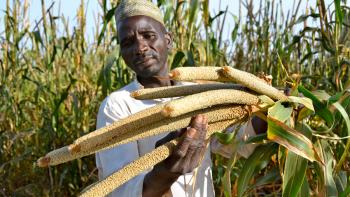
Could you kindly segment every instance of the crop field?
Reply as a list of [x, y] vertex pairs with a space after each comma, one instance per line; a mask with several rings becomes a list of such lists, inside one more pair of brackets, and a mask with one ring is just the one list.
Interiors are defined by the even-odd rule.
[[[350, 196], [350, 4], [345, 0], [333, 0], [329, 6], [324, 0], [317, 0], [315, 4], [308, 4], [305, 13], [300, 11], [301, 0], [296, 0], [288, 12], [282, 11], [282, 0], [237, 0], [237, 5], [246, 15], [241, 12], [235, 15], [223, 7], [217, 14], [209, 12], [209, 0], [157, 0], [158, 5], [163, 12], [166, 28], [173, 34], [174, 44], [168, 59], [171, 70], [189, 67], [212, 67], [235, 68], [260, 76], [268, 74], [273, 86], [281, 90], [288, 90], [293, 97], [294, 104], [275, 102], [268, 115], [259, 114], [268, 121], [268, 134], [261, 134], [249, 139], [247, 143], [255, 143], [260, 146], [246, 160], [235, 153], [228, 158], [212, 153], [213, 175], [216, 196], [344, 196]], [[70, 21], [53, 10], [53, 4], [47, 5], [41, 0], [41, 17], [33, 24], [29, 22], [28, 12], [30, 4], [28, 0], [2, 0], [5, 5], [4, 17], [0, 18], [0, 24], [4, 29], [0, 36], [0, 196], [76, 196], [85, 188], [98, 180], [94, 156], [88, 156], [55, 166], [41, 168], [37, 166], [37, 160], [48, 152], [72, 143], [77, 139], [95, 130], [98, 108], [103, 99], [111, 93], [129, 83], [135, 75], [123, 61], [119, 52], [114, 14], [118, 1], [100, 0], [92, 42], [86, 38], [86, 1], [82, 0], [76, 14], [77, 22], [72, 31], [69, 27]], [[215, 134], [220, 142], [234, 146], [236, 142], [231, 134]], [[223, 34], [227, 18], [233, 18], [235, 23], [229, 30], [230, 36], [227, 40]], [[269, 118], [286, 119], [282, 123]]]

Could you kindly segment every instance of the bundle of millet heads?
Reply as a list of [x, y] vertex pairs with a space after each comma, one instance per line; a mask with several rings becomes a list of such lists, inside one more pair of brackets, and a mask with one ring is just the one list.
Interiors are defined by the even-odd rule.
[[[139, 100], [176, 97], [177, 98], [168, 102], [159, 104], [155, 106], [133, 114], [110, 125], [94, 131], [75, 140], [72, 144], [50, 152], [38, 160], [38, 166], [43, 167], [56, 165], [76, 159], [123, 144], [163, 133], [168, 132], [187, 127], [192, 117], [198, 114], [204, 114], [207, 118], [209, 124], [206, 137], [208, 138], [215, 132], [222, 131], [233, 125], [247, 119], [251, 115], [263, 109], [264, 104], [258, 96], [264, 95], [274, 100], [288, 101], [288, 97], [282, 92], [273, 87], [261, 79], [252, 74], [226, 66], [224, 67], [183, 67], [172, 70], [169, 74], [170, 78], [177, 81], [211, 81], [208, 83], [165, 87], [141, 89], [131, 93], [132, 97]], [[166, 159], [172, 152], [178, 141], [176, 139], [158, 147], [151, 152], [130, 163], [105, 179], [100, 181], [85, 189], [80, 196], [105, 196], [132, 178], [144, 171], [151, 168], [156, 164]]]

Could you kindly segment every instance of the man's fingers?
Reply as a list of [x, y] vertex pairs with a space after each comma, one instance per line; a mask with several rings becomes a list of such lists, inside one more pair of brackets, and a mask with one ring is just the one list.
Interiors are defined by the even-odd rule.
[[185, 156], [186, 154], [188, 149], [191, 144], [193, 139], [197, 132], [195, 129], [191, 128], [190, 128], [185, 132], [183, 140], [178, 144], [177, 148], [174, 152], [174, 156], [178, 158], [186, 157]]
[[205, 152], [206, 148], [207, 147], [203, 146], [201, 147], [197, 147], [194, 152], [192, 156], [191, 157], [191, 162], [189, 167], [192, 169], [193, 169], [199, 166], [201, 159], [203, 156]]
[[192, 128], [196, 129], [198, 131], [196, 137], [195, 135], [194, 139], [204, 139], [205, 137], [206, 132], [208, 125], [207, 121], [207, 117], [203, 115], [200, 114], [193, 117], [192, 118], [189, 126]]
[[201, 140], [205, 140], [207, 130], [208, 126], [208, 122], [207, 117], [203, 115], [203, 117], [200, 127], [198, 131], [200, 131], [199, 133], [199, 137]]
[[203, 115], [199, 114], [194, 116], [191, 118], [190, 125], [190, 127], [195, 128], [198, 123], [202, 122]]
[[156, 142], [155, 146], [156, 148], [176, 138], [182, 135], [182, 134], [188, 129], [184, 128], [183, 129], [177, 130], [169, 133], [168, 135], [161, 139]]

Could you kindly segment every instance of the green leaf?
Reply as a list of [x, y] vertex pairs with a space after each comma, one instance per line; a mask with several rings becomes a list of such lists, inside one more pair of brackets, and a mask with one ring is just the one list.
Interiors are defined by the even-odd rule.
[[297, 196], [300, 197], [309, 197], [310, 195], [310, 188], [308, 182], [306, 178], [305, 177], [302, 185], [300, 191]]
[[286, 107], [279, 102], [277, 102], [274, 106], [268, 109], [268, 123], [267, 138], [283, 146], [297, 154], [302, 156], [312, 161], [320, 161], [314, 149], [311, 141], [297, 130], [291, 128], [287, 125], [290, 118], [293, 110], [292, 107]]
[[291, 115], [293, 111], [293, 108], [291, 107], [285, 107], [281, 104], [280, 100], [279, 102], [276, 102], [274, 106], [273, 106], [268, 109], [268, 116], [269, 116], [280, 121], [281, 122], [285, 122], [290, 119]]
[[217, 14], [213, 17], [209, 17], [209, 25], [211, 25], [214, 20], [226, 12], [221, 10], [220, 10], [218, 14]]
[[264, 141], [265, 140], [267, 140], [267, 134], [265, 133], [261, 133], [263, 134], [259, 134], [254, 136], [250, 136], [245, 142], [245, 144], [256, 143], [260, 143]]
[[231, 34], [231, 38], [232, 42], [235, 42], [236, 38], [237, 38], [239, 26], [239, 22], [236, 21], [235, 24], [234, 28]]
[[261, 95], [259, 96], [258, 97], [262, 103], [264, 103], [268, 105], [272, 105], [276, 103], [269, 97], [265, 95]]
[[177, 51], [173, 59], [172, 66], [171, 64], [171, 69], [173, 69], [179, 67], [180, 64], [182, 60], [185, 56], [184, 52], [180, 51]]
[[324, 187], [325, 192], [325, 196], [338, 196], [338, 192], [336, 186], [333, 176], [334, 159], [333, 156], [332, 150], [329, 144], [326, 140], [320, 139], [322, 140], [318, 140], [315, 147], [320, 154], [320, 155], [322, 159], [326, 163], [323, 165], [319, 165], [320, 172], [319, 176], [322, 176], [320, 180], [324, 182], [319, 185], [323, 185]]
[[342, 116], [345, 122], [348, 132], [348, 136], [350, 136], [350, 120], [348, 112], [346, 112], [346, 111], [342, 105], [338, 102], [336, 102], [332, 104], [340, 113]]
[[307, 108], [305, 107], [303, 107], [299, 112], [298, 114], [297, 121], [302, 121], [306, 118], [314, 113], [315, 112], [313, 112]]
[[230, 144], [234, 138], [235, 134], [235, 132], [229, 133], [216, 132], [215, 131], [214, 136], [216, 136], [220, 143], [223, 144]]
[[279, 172], [277, 168], [273, 168], [266, 173], [268, 174], [264, 174], [264, 176], [259, 177], [255, 182], [250, 188], [250, 190], [251, 190], [257, 187], [273, 183], [279, 181], [281, 178]]
[[268, 126], [267, 135], [268, 139], [280, 144], [288, 149], [301, 156], [311, 161], [317, 161], [322, 163], [314, 149], [312, 142], [298, 131], [289, 127], [282, 122], [269, 116], [268, 117]]
[[313, 94], [308, 90], [302, 86], [300, 84], [298, 87], [299, 92], [301, 92], [304, 96], [309, 98], [312, 100], [315, 111], [316, 114], [325, 120], [329, 129], [328, 131], [330, 131], [334, 124], [334, 117], [333, 115], [324, 103], [323, 103]]
[[312, 111], [314, 111], [314, 109], [313, 104], [311, 99], [304, 97], [300, 97], [290, 96], [287, 98], [289, 98], [291, 102], [298, 103], [303, 105], [308, 109]]
[[350, 194], [350, 185], [348, 185], [346, 189], [338, 195], [340, 196], [338, 197], [348, 197]]
[[288, 151], [285, 163], [283, 182], [282, 189], [283, 187], [283, 192], [282, 196], [291, 197], [296, 197], [301, 189], [303, 182], [304, 184], [305, 174], [306, 176], [307, 163], [308, 163], [306, 159], [292, 152]]
[[44, 46], [42, 38], [40, 34], [40, 31], [33, 31], [32, 33], [34, 36], [34, 38], [36, 42], [42, 44], [40, 45]]
[[313, 13], [312, 14], [306, 15], [302, 15], [298, 18], [296, 22], [295, 21], [296, 24], [301, 23], [305, 21], [310, 17], [314, 18], [315, 19], [321, 16], [319, 15], [321, 14]]
[[324, 90], [315, 90], [311, 92], [313, 93], [312, 94], [318, 98], [319, 100], [324, 101], [328, 101], [328, 100], [331, 96]]
[[191, 45], [191, 50], [195, 52], [195, 54], [198, 53], [198, 63], [203, 64], [201, 63], [205, 63], [207, 58], [206, 56], [207, 56], [205, 48], [203, 43], [201, 42], [192, 42]]
[[231, 173], [232, 169], [234, 166], [236, 162], [237, 156], [236, 158], [237, 152], [235, 152], [230, 159], [227, 164], [227, 167], [223, 177], [223, 184], [225, 197], [230, 197], [232, 196], [231, 191]]
[[337, 190], [342, 192], [346, 190], [348, 188], [346, 188], [348, 184], [347, 177], [347, 175], [345, 171], [340, 171], [335, 177], [335, 181], [337, 188]]
[[[333, 102], [333, 106], [339, 111], [343, 118], [345, 122], [348, 132], [348, 136], [350, 136], [350, 120], [349, 115], [342, 105], [338, 102], [334, 103]], [[339, 161], [336, 166], [336, 171], [339, 171], [341, 167], [345, 161], [348, 154], [349, 154], [350, 146], [350, 140], [348, 140], [344, 151]]]
[[266, 166], [270, 160], [271, 156], [276, 153], [277, 149], [277, 148], [276, 144], [270, 143], [269, 144], [258, 146], [255, 150], [244, 163], [242, 170], [238, 178], [237, 183], [237, 196], [243, 196], [247, 189], [250, 181], [254, 175], [254, 173], [256, 173], [260, 170], [266, 167]]
[[185, 66], [195, 66], [195, 62], [193, 53], [191, 51], [187, 51], [185, 54], [187, 60]]
[[199, 10], [199, 0], [191, 0], [190, 3], [191, 8], [190, 11], [188, 19], [188, 26], [192, 26], [195, 21], [194, 22], [196, 15], [197, 17], [197, 14]]
[[340, 92], [339, 92], [334, 95], [328, 98], [328, 104], [332, 104], [336, 102], [340, 99], [343, 94]]
[[341, 7], [341, 1], [339, 0], [334, 0], [335, 8], [336, 15], [336, 19], [337, 23], [341, 26], [343, 22], [343, 15]]
[[[97, 46], [99, 46], [104, 36], [104, 34], [106, 30], [108, 24], [114, 15], [115, 13], [116, 7], [114, 7], [110, 9], [104, 17], [103, 22], [104, 20], [104, 23], [101, 31], [98, 37], [98, 41]], [[105, 9], [105, 6], [104, 7]]]

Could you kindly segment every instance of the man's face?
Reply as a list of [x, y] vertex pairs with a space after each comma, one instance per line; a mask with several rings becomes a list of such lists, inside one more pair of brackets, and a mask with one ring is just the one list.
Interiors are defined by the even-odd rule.
[[129, 67], [136, 72], [137, 76], [145, 78], [158, 75], [162, 70], [167, 69], [166, 66], [167, 56], [168, 50], [171, 46], [171, 39], [169, 34], [165, 30], [162, 24], [151, 18], [146, 16], [134, 16], [125, 19], [118, 23], [118, 38], [120, 43], [121, 49], [121, 54], [124, 60]]

